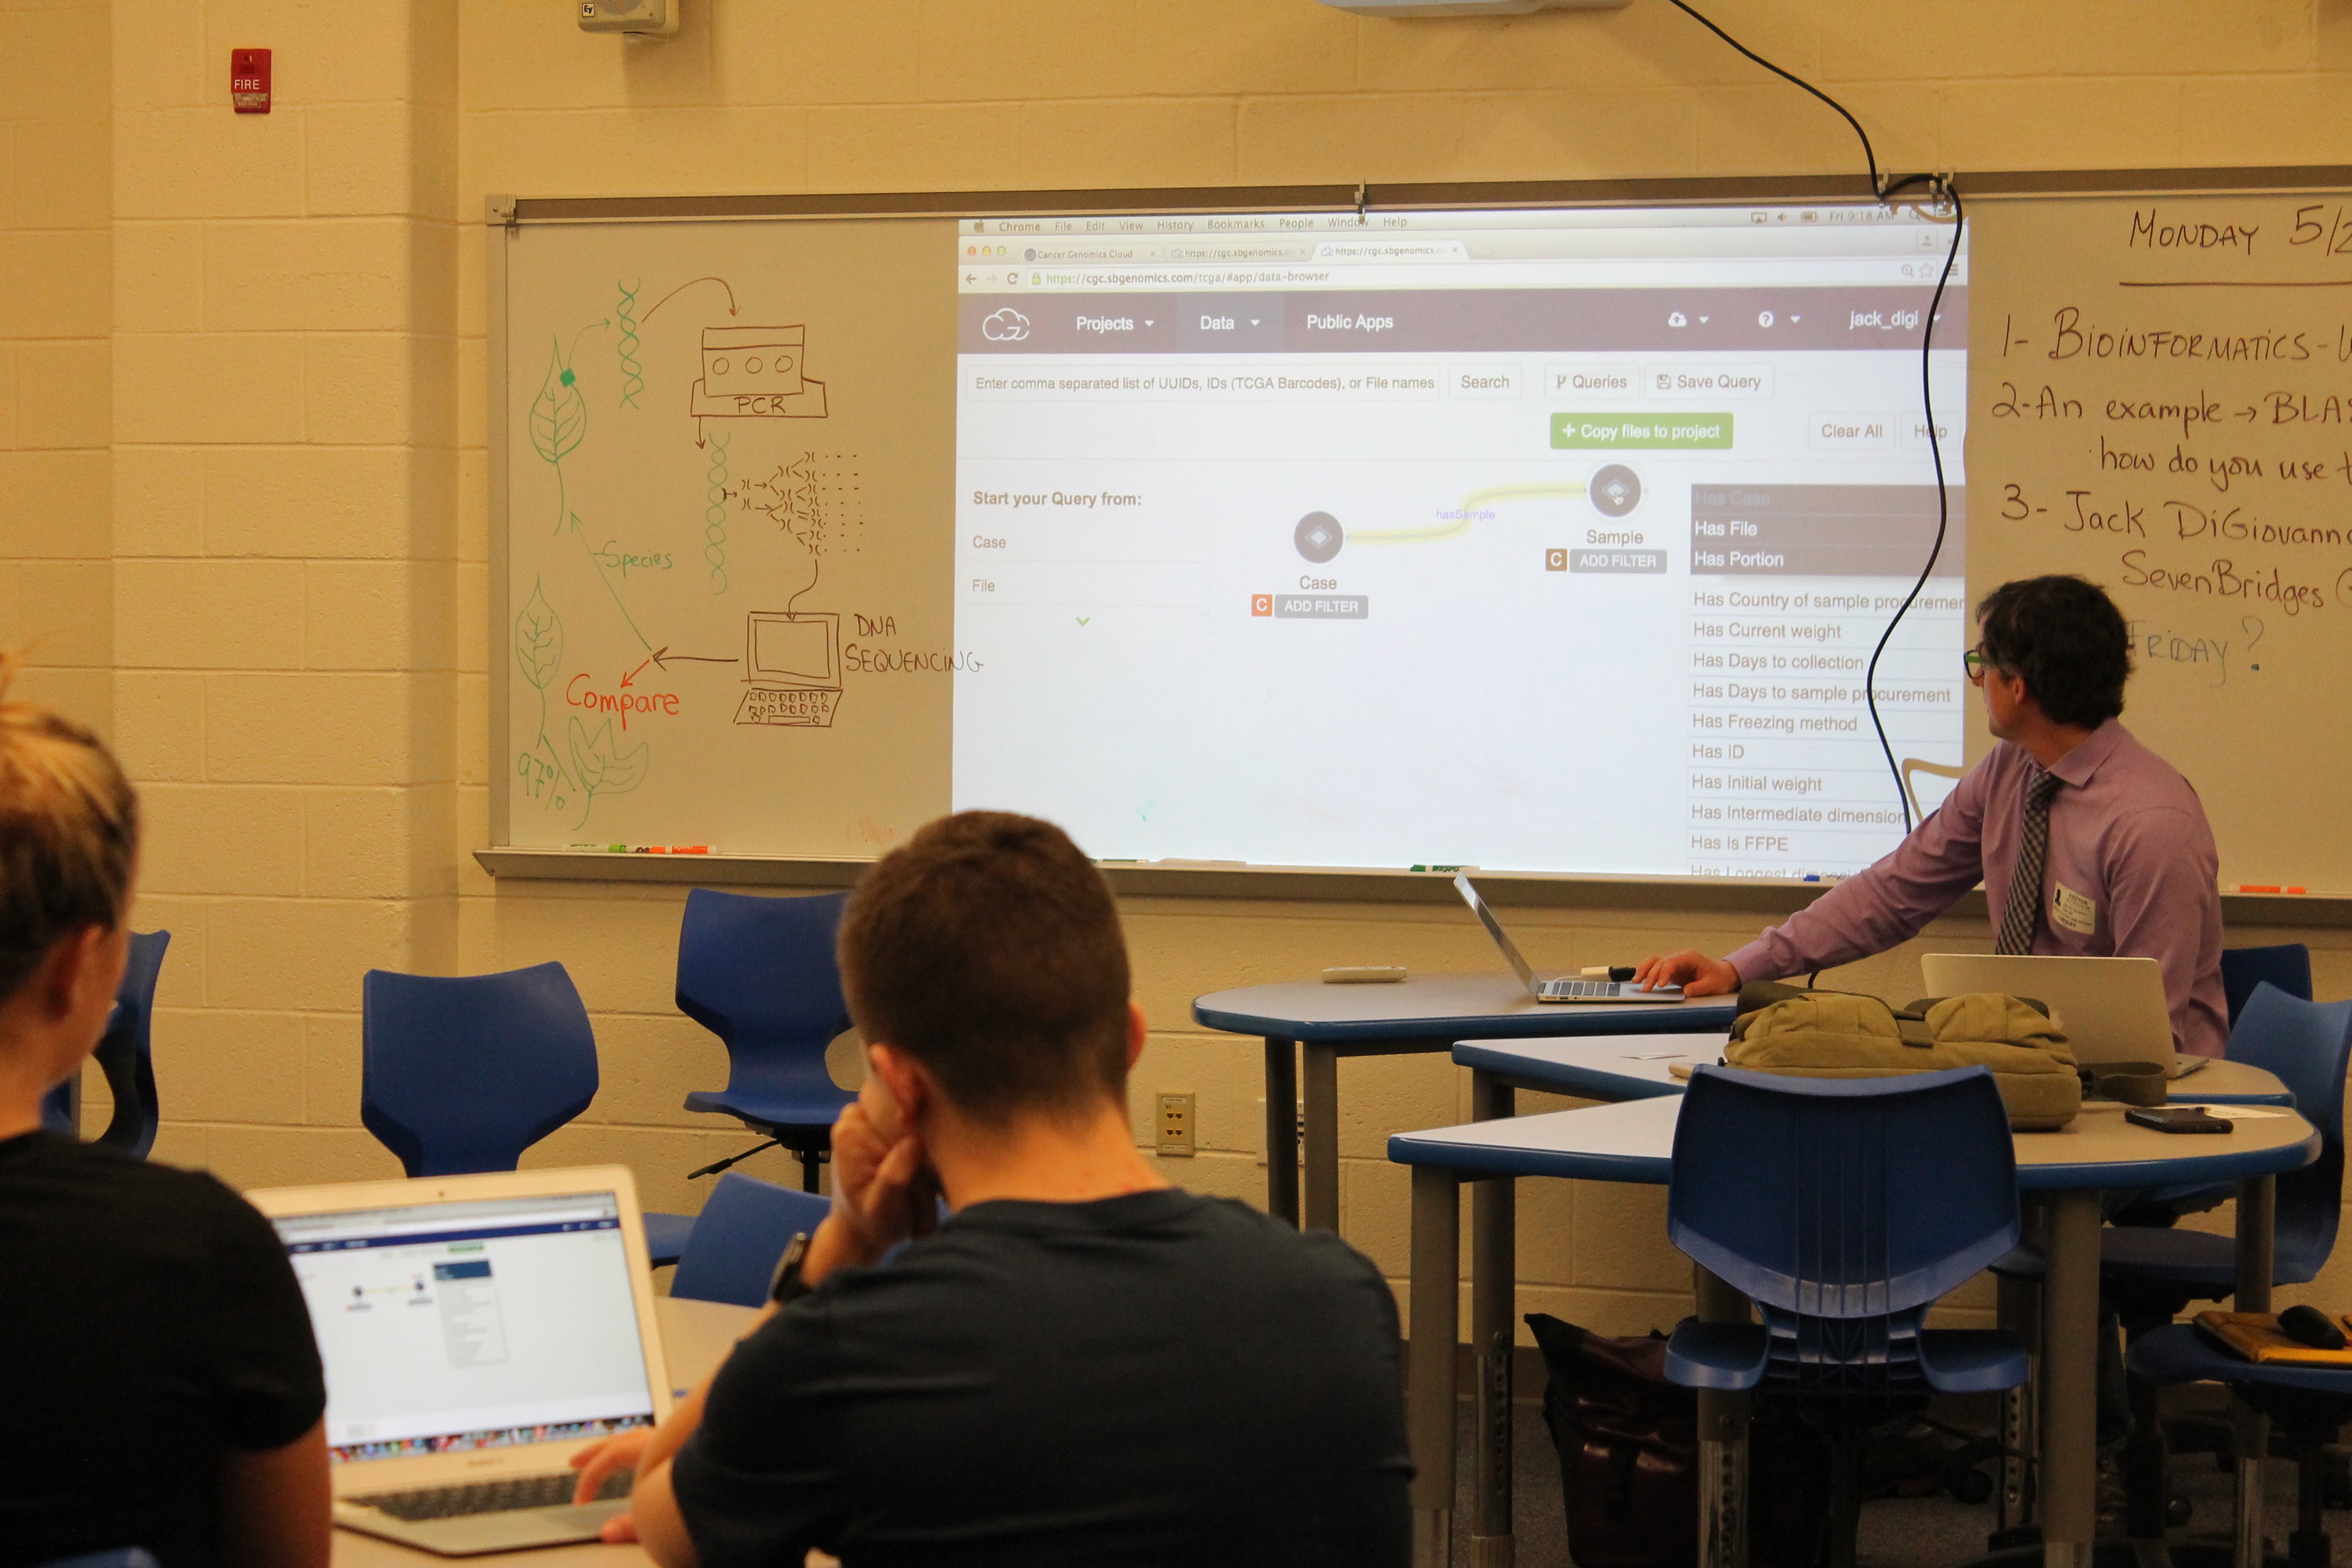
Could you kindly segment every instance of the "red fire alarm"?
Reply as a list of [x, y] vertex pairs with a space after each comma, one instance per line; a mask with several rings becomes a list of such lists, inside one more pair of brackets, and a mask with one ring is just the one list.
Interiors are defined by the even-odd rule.
[[269, 113], [271, 105], [271, 51], [267, 48], [238, 48], [232, 50], [231, 73], [232, 99], [236, 113]]

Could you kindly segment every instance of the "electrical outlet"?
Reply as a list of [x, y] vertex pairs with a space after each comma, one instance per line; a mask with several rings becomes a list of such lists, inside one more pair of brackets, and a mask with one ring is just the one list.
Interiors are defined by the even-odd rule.
[[1192, 1158], [1195, 1152], [1195, 1095], [1191, 1092], [1162, 1092], [1158, 1097], [1158, 1131], [1157, 1152], [1162, 1156]]

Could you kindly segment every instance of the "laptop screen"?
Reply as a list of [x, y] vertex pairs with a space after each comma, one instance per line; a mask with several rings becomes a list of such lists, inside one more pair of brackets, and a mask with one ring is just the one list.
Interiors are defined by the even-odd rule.
[[654, 1411], [615, 1194], [593, 1193], [442, 1203], [274, 1218], [307, 1301], [327, 1376], [326, 1436], [336, 1462], [365, 1460], [592, 1436], [649, 1424]]

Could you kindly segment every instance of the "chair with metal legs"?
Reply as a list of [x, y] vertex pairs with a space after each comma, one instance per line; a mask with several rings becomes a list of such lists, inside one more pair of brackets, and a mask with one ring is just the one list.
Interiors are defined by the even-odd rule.
[[1924, 1327], [1927, 1310], [2015, 1246], [2021, 1234], [2014, 1152], [2007, 1114], [1990, 1073], [1981, 1068], [1864, 1080], [1781, 1078], [1703, 1067], [1695, 1071], [1677, 1121], [1668, 1198], [1668, 1238], [1711, 1276], [1754, 1302], [1760, 1323], [1684, 1321], [1668, 1342], [1666, 1376], [1685, 1386], [1786, 1402], [1829, 1437], [1833, 1461], [1829, 1549], [1832, 1568], [1853, 1568], [1863, 1441], [1874, 1428], [1920, 1411], [1934, 1394], [1990, 1393], [2018, 1386], [2027, 1374], [2024, 1346], [2004, 1331], [1936, 1331]]
[[716, 1173], [765, 1148], [781, 1145], [800, 1158], [804, 1192], [816, 1192], [818, 1166], [829, 1158], [831, 1124], [856, 1095], [835, 1085], [824, 1061], [828, 1045], [851, 1026], [835, 954], [835, 939], [847, 894], [768, 899], [698, 889], [689, 891], [679, 936], [676, 1000], [680, 1010], [718, 1036], [728, 1050], [730, 1075], [724, 1089], [689, 1093], [684, 1103], [688, 1110], [734, 1116], [768, 1141], [690, 1173], [694, 1178]]

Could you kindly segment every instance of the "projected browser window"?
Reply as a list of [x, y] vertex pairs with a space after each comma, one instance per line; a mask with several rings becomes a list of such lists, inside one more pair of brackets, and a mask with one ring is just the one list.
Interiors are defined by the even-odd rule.
[[[1785, 877], [1855, 871], [1901, 837], [1901, 803], [1864, 706], [1869, 655], [1929, 554], [1938, 503], [1920, 383], [1923, 335], [1951, 227], [1871, 205], [1389, 215], [1274, 214], [969, 220], [961, 225], [956, 640], [972, 662], [954, 678], [953, 804], [1033, 811], [1061, 822], [1097, 858], [1356, 867], [1451, 866], [1635, 875]], [[1935, 325], [1932, 371], [1951, 514], [1940, 565], [1878, 667], [1878, 708], [1921, 807], [1939, 801], [1961, 759], [1966, 251]]]

